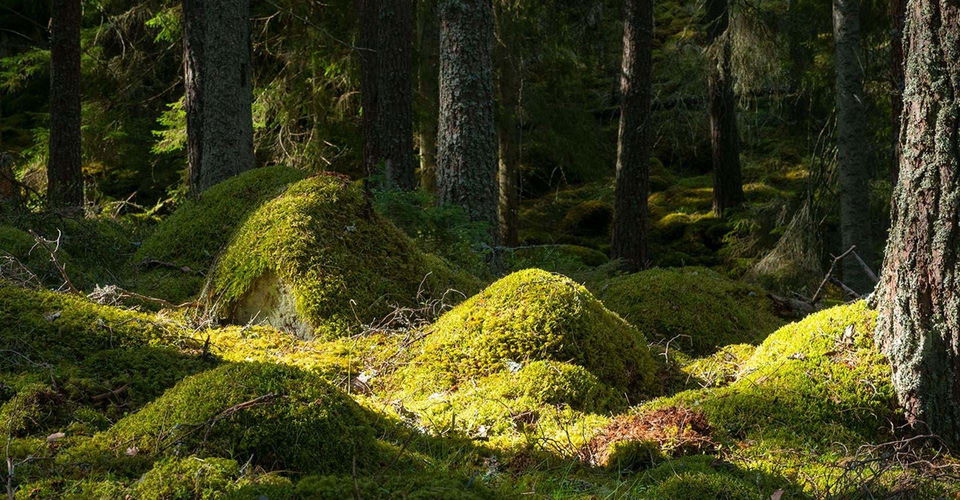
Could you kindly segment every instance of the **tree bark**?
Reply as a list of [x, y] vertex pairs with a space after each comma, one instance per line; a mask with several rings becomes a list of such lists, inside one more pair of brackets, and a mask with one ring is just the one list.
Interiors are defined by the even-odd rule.
[[500, 239], [504, 246], [516, 246], [518, 241], [521, 147], [522, 135], [520, 126], [522, 79], [520, 63], [516, 55], [521, 49], [519, 45], [519, 37], [515, 36], [509, 25], [509, 14], [498, 12], [497, 18], [498, 42], [495, 54], [498, 77], [497, 88], [499, 111], [497, 120], [499, 149], [498, 179], [499, 191], [498, 207]]
[[362, 164], [367, 175], [371, 175], [376, 172], [380, 155], [377, 149], [378, 142], [376, 138], [377, 119], [376, 112], [378, 105], [377, 91], [379, 87], [377, 73], [378, 58], [377, 53], [377, 37], [379, 17], [379, 6], [380, 0], [354, 0], [359, 19], [359, 30], [357, 54], [359, 59], [360, 74], [361, 122], [362, 150]]
[[62, 208], [79, 207], [83, 205], [83, 184], [81, 166], [81, 106], [80, 83], [81, 78], [80, 53], [81, 0], [53, 0], [51, 14], [50, 132], [47, 172], [47, 200], [50, 208]]
[[910, 422], [924, 431], [928, 429], [940, 435], [954, 450], [960, 448], [960, 5], [951, 0], [908, 0], [904, 43], [906, 50], [904, 110], [902, 121], [900, 176], [893, 198], [892, 224], [877, 296], [879, 313], [877, 336], [892, 366], [894, 387]]
[[414, 5], [413, 0], [380, 0], [377, 52], [377, 91], [376, 136], [380, 158], [377, 163], [383, 163], [387, 186], [404, 190], [412, 190], [416, 188], [417, 179], [413, 146], [413, 59]]
[[712, 59], [708, 80], [709, 114], [711, 135], [711, 147], [713, 171], [713, 210], [719, 216], [723, 216], [728, 209], [738, 207], [744, 200], [739, 152], [739, 140], [737, 126], [736, 106], [731, 69], [729, 41], [723, 37], [729, 23], [729, 9], [728, 0], [707, 0], [707, 43], [715, 55]]
[[[868, 263], [873, 261], [873, 250], [871, 225], [872, 221], [869, 210], [870, 148], [867, 139], [865, 96], [863, 89], [863, 66], [860, 58], [861, 44], [859, 0], [833, 0], [833, 19], [835, 54], [837, 129], [837, 139], [840, 185], [840, 203], [842, 252], [855, 245], [859, 255]], [[859, 293], [869, 292], [874, 285], [855, 259], [845, 259], [843, 266], [843, 282]]]
[[645, 266], [647, 260], [649, 165], [652, 129], [650, 124], [653, 20], [652, 0], [625, 0], [622, 70], [620, 78], [621, 102], [616, 173], [615, 200], [611, 252], [613, 257], [621, 260], [623, 267], [628, 270], [638, 270]]
[[252, 90], [250, 52], [249, 0], [183, 0], [184, 26], [184, 64], [186, 96], [188, 166], [190, 191], [195, 195], [220, 182], [254, 167], [252, 111]]
[[493, 240], [497, 238], [497, 143], [494, 116], [494, 97], [492, 63], [493, 20], [491, 0], [439, 0], [440, 30], [440, 92], [439, 135], [437, 165], [439, 202], [464, 207], [472, 221], [487, 222]]
[[891, 180], [896, 184], [898, 176], [900, 157], [900, 125], [903, 105], [904, 69], [904, 52], [903, 41], [906, 0], [891, 0], [891, 24], [892, 28], [891, 53], [891, 82], [893, 91], [891, 97], [892, 123], [892, 134], [893, 150], [891, 166]]
[[418, 84], [417, 143], [419, 151], [419, 175], [421, 188], [430, 193], [437, 193], [436, 171], [437, 137], [439, 96], [438, 82], [439, 34], [437, 0], [419, 0], [418, 11]]

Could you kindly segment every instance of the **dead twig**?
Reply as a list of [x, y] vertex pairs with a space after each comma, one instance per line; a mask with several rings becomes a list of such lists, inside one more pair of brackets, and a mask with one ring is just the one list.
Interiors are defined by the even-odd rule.
[[[58, 234], [56, 239], [51, 241], [40, 236], [31, 229], [29, 233], [34, 239], [38, 245], [48, 252], [52, 263], [56, 268], [64, 281], [64, 284], [72, 294], [77, 294], [81, 293], [73, 283], [66, 271], [65, 267], [59, 260], [55, 254], [60, 250], [62, 232], [58, 229]], [[55, 242], [55, 246], [51, 249], [50, 244]]]
[[837, 264], [854, 251], [856, 247], [852, 245], [850, 248], [838, 256], [834, 256], [830, 266], [827, 272], [810, 301], [811, 304], [815, 304], [818, 300], [826, 284], [831, 278]]

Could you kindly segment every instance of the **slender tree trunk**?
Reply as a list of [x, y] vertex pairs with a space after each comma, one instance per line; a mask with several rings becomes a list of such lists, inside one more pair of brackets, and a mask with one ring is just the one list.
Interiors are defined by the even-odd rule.
[[439, 202], [464, 207], [472, 221], [488, 222], [492, 237], [497, 237], [497, 143], [494, 116], [494, 97], [492, 63], [493, 17], [491, 0], [439, 0], [440, 30], [440, 91], [439, 138], [437, 163]]
[[498, 12], [497, 18], [499, 43], [495, 51], [498, 74], [497, 91], [499, 104], [498, 123], [499, 160], [498, 173], [499, 195], [498, 212], [501, 243], [507, 246], [516, 246], [518, 241], [519, 206], [520, 196], [521, 130], [520, 126], [522, 79], [520, 62], [516, 56], [520, 50], [519, 41], [509, 24], [511, 19], [508, 13]]
[[369, 175], [375, 173], [378, 166], [379, 153], [377, 149], [376, 133], [378, 100], [377, 95], [378, 86], [377, 69], [377, 36], [379, 17], [378, 9], [380, 0], [354, 0], [359, 19], [358, 54], [360, 71], [360, 92], [362, 112], [361, 116], [362, 162], [365, 172]]
[[904, 45], [906, 52], [904, 106], [902, 121], [900, 176], [893, 198], [892, 223], [877, 297], [879, 312], [877, 336], [892, 366], [894, 385], [909, 420], [921, 431], [930, 430], [938, 434], [954, 449], [960, 448], [960, 4], [952, 0], [909, 0], [907, 4]]
[[906, 0], [891, 0], [891, 23], [892, 27], [891, 54], [891, 67], [892, 87], [891, 104], [893, 124], [892, 129], [893, 152], [891, 166], [891, 180], [896, 183], [899, 171], [900, 153], [900, 125], [903, 105], [904, 69], [904, 58], [903, 33], [905, 16]]
[[653, 14], [652, 0], [625, 0], [622, 72], [620, 78], [621, 102], [616, 173], [615, 202], [611, 251], [614, 258], [620, 259], [625, 269], [636, 270], [645, 266], [647, 258], [649, 170], [652, 128], [650, 123], [651, 97]]
[[421, 188], [430, 193], [437, 193], [436, 172], [437, 136], [439, 97], [438, 81], [439, 53], [439, 31], [437, 5], [437, 0], [419, 0], [418, 13], [418, 88], [417, 138], [420, 167], [419, 175]]
[[[841, 237], [843, 250], [855, 245], [859, 255], [867, 262], [873, 262], [873, 244], [871, 240], [871, 218], [869, 209], [870, 153], [869, 145], [867, 141], [865, 95], [863, 91], [863, 66], [860, 58], [861, 44], [859, 0], [833, 0], [833, 13], [836, 83], [837, 134], [840, 186]], [[860, 293], [869, 292], [874, 285], [855, 259], [844, 259], [843, 276], [845, 284]]]
[[50, 125], [49, 152], [47, 171], [47, 197], [50, 208], [80, 207], [83, 203], [83, 186], [81, 164], [80, 30], [82, 13], [80, 0], [54, 0], [52, 4], [51, 29]]
[[413, 58], [414, 6], [413, 0], [380, 0], [377, 43], [377, 72], [377, 110], [375, 115], [378, 162], [384, 165], [387, 186], [412, 191], [416, 186], [415, 158], [413, 148]]
[[713, 174], [713, 210], [720, 217], [729, 209], [739, 206], [744, 201], [739, 154], [739, 140], [737, 126], [736, 106], [731, 69], [729, 41], [723, 36], [727, 29], [729, 21], [729, 11], [728, 0], [707, 0], [707, 42], [716, 56], [712, 60], [708, 80], [708, 88]]
[[192, 193], [197, 194], [222, 181], [254, 167], [250, 46], [249, 0], [183, 0], [184, 24], [184, 46], [189, 184]]

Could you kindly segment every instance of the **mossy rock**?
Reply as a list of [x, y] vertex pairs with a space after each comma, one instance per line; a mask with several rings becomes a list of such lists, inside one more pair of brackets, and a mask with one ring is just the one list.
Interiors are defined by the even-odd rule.
[[250, 170], [214, 186], [201, 194], [197, 199], [186, 202], [158, 225], [156, 229], [143, 243], [132, 259], [135, 288], [143, 294], [177, 303], [189, 301], [198, 295], [204, 283], [204, 276], [222, 249], [232, 238], [236, 230], [258, 206], [280, 194], [287, 185], [303, 178], [303, 172], [288, 167], [276, 166]]
[[0, 372], [36, 369], [41, 366], [67, 362], [77, 362], [98, 352], [110, 349], [175, 343], [182, 334], [179, 324], [155, 316], [96, 304], [78, 296], [47, 291], [29, 290], [0, 282], [0, 349], [13, 354], [0, 357]]
[[174, 454], [195, 454], [202, 457], [223, 457], [252, 462], [269, 470], [330, 473], [350, 471], [353, 466], [362, 468], [376, 462], [379, 449], [365, 414], [353, 400], [315, 375], [292, 367], [257, 363], [226, 364], [185, 379], [139, 411], [121, 420], [108, 430], [93, 437], [89, 444], [66, 460], [80, 463], [89, 462], [94, 465], [130, 462], [132, 466]]
[[293, 184], [279, 196], [265, 203], [246, 218], [213, 268], [211, 295], [231, 319], [242, 324], [252, 321], [269, 324], [310, 337], [328, 338], [345, 335], [355, 328], [386, 315], [397, 305], [414, 305], [417, 299], [440, 299], [451, 289], [469, 293], [478, 286], [475, 278], [454, 269], [440, 258], [420, 252], [408, 237], [373, 211], [360, 186], [333, 175], [320, 175]]
[[720, 439], [751, 440], [754, 444], [743, 453], [773, 453], [782, 449], [802, 450], [814, 456], [825, 453], [835, 445], [853, 446], [886, 438], [888, 421], [894, 418], [895, 399], [888, 364], [873, 342], [876, 313], [861, 302], [840, 306], [814, 314], [801, 321], [787, 325], [768, 337], [741, 366], [736, 381], [720, 387], [687, 391], [649, 403], [644, 408], [679, 406], [697, 409], [705, 414]]
[[536, 269], [531, 269], [510, 274], [445, 314], [427, 330], [419, 355], [401, 372], [405, 377], [419, 381], [413, 383], [429, 390], [441, 390], [507, 370], [509, 362], [524, 364], [540, 360], [564, 361], [581, 366], [606, 384], [634, 395], [655, 393], [658, 389], [653, 375], [657, 369], [643, 335], [609, 310], [582, 286], [565, 277]]
[[599, 200], [591, 200], [580, 203], [568, 210], [561, 222], [561, 229], [574, 236], [603, 236], [609, 234], [610, 226], [613, 216], [613, 209], [610, 204]]
[[759, 342], [783, 323], [774, 313], [773, 305], [761, 289], [735, 280], [728, 279], [709, 269], [698, 267], [683, 268], [657, 268], [642, 272], [613, 278], [598, 284], [594, 287], [604, 304], [658, 342], [669, 342], [669, 347], [693, 355], [708, 354], [725, 345]]

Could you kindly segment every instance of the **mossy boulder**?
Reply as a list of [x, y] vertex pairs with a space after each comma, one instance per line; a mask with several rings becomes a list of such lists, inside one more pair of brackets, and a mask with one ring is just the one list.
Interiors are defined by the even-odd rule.
[[330, 473], [350, 471], [352, 467], [364, 467], [377, 461], [378, 446], [367, 418], [359, 406], [343, 393], [318, 377], [296, 368], [258, 363], [226, 364], [185, 379], [139, 411], [121, 420], [108, 430], [93, 437], [90, 443], [67, 460], [81, 463], [88, 461], [95, 465], [116, 461], [138, 463], [176, 454], [193, 454], [203, 457], [223, 457], [252, 462], [271, 470]]
[[514, 272], [445, 314], [427, 330], [420, 353], [404, 371], [406, 375], [414, 376], [431, 387], [445, 389], [461, 383], [508, 370], [509, 363], [525, 364], [542, 360], [564, 361], [583, 367], [604, 383], [632, 394], [656, 393], [655, 364], [642, 334], [609, 310], [582, 286], [565, 277], [536, 269]]
[[360, 186], [333, 175], [320, 175], [293, 184], [279, 196], [265, 203], [250, 214], [238, 229], [212, 271], [211, 297], [237, 323], [258, 322], [297, 332], [302, 336], [327, 338], [344, 335], [356, 327], [384, 316], [397, 305], [413, 305], [417, 299], [440, 298], [450, 289], [471, 293], [477, 286], [476, 280], [465, 273], [455, 270], [440, 258], [420, 252], [409, 238], [374, 212]]
[[235, 231], [258, 206], [280, 194], [287, 185], [303, 178], [304, 172], [286, 167], [276, 166], [250, 170], [212, 187], [195, 199], [186, 202], [158, 225], [154, 232], [144, 241], [132, 260], [135, 287], [140, 293], [178, 303], [189, 301], [198, 295], [204, 283], [204, 276], [222, 249], [231, 239]]
[[594, 288], [604, 304], [641, 330], [652, 339], [692, 355], [711, 354], [719, 347], [731, 344], [759, 342], [783, 323], [774, 313], [773, 305], [762, 290], [754, 286], [726, 278], [714, 271], [700, 267], [683, 268], [659, 268], [614, 278], [598, 283]]

